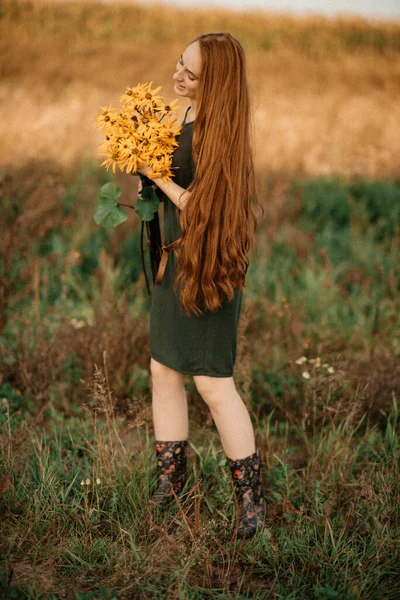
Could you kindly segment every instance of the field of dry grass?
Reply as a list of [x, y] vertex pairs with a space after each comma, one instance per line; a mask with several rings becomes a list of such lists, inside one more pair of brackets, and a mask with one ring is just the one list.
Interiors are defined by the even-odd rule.
[[256, 159], [260, 169], [276, 172], [304, 173], [312, 175], [339, 172], [346, 175], [394, 176], [398, 172], [400, 149], [400, 25], [355, 19], [330, 21], [321, 17], [299, 18], [258, 13], [236, 14], [227, 10], [184, 9], [167, 7], [161, 2], [152, 6], [113, 4], [97, 4], [93, 2], [18, 2], [9, 0], [2, 4], [0, 24], [0, 110], [4, 117], [0, 122], [0, 164], [20, 165], [34, 159], [51, 159], [65, 165], [96, 155], [100, 137], [93, 124], [100, 105], [115, 103], [126, 86], [152, 80], [163, 87], [162, 92], [167, 99], [173, 97], [172, 78], [177, 57], [197, 34], [212, 31], [229, 31], [239, 39], [246, 50], [255, 121]]

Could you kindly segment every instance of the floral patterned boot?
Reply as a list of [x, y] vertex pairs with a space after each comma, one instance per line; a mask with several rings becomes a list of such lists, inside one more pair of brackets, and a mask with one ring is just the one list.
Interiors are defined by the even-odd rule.
[[258, 529], [261, 529], [264, 523], [266, 511], [266, 507], [262, 482], [259, 451], [256, 449], [255, 453], [242, 459], [228, 459], [229, 464], [234, 484], [235, 494], [238, 501], [240, 512], [237, 536], [237, 540], [252, 537]]
[[157, 488], [150, 500], [151, 504], [161, 507], [166, 507], [174, 498], [172, 490], [178, 495], [182, 490], [186, 481], [187, 447], [187, 440], [181, 441], [156, 441], [157, 467]]

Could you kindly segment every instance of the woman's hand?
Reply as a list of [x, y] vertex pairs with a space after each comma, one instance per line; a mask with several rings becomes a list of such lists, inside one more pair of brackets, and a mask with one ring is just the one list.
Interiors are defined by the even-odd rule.
[[142, 162], [140, 162], [137, 167], [136, 172], [148, 177], [152, 172], [152, 170], [150, 166], [146, 163]]
[[[142, 181], [140, 177], [139, 178], [138, 184], [138, 188], [137, 192], [139, 196], [140, 195], [142, 191], [143, 187]], [[153, 189], [157, 189], [157, 185], [155, 183], [152, 185]]]

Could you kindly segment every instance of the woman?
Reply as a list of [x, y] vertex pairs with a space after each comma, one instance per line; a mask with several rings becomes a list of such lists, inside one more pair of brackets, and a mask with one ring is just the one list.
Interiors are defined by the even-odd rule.
[[[186, 456], [189, 427], [185, 384], [186, 375], [192, 375], [198, 391], [210, 409], [228, 459], [240, 511], [237, 539], [252, 537], [264, 522], [265, 510], [260, 468], [260, 459], [249, 414], [235, 387], [233, 379], [238, 325], [249, 250], [255, 239], [257, 220], [252, 204], [256, 194], [253, 162], [249, 139], [250, 111], [244, 52], [239, 42], [227, 32], [200, 35], [185, 49], [176, 66], [174, 89], [177, 95], [190, 100], [173, 158], [174, 181], [165, 183], [161, 178], [153, 179], [164, 199], [164, 252], [153, 293], [150, 314], [150, 339], [153, 417], [156, 441], [158, 487], [151, 501], [164, 508], [173, 498], [173, 491], [180, 494], [186, 481]], [[138, 170], [143, 175], [151, 175], [150, 167], [142, 162]]]

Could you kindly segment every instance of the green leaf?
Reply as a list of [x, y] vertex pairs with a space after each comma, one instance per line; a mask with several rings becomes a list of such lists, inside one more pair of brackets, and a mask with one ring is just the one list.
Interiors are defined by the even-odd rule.
[[96, 223], [105, 227], [116, 227], [127, 219], [127, 214], [125, 210], [117, 204], [117, 200], [121, 194], [121, 192], [115, 184], [111, 183], [107, 183], [101, 187], [98, 209], [94, 216], [94, 220]]
[[152, 186], [144, 186], [141, 192], [141, 197], [147, 200], [151, 200], [155, 203], [159, 203], [159, 200], [157, 194], [155, 190]]
[[142, 190], [141, 195], [138, 199], [135, 206], [135, 212], [138, 214], [142, 221], [149, 221], [153, 220], [154, 216], [157, 211], [159, 207], [160, 201], [154, 188], [150, 186], [145, 186]]
[[100, 203], [103, 201], [112, 201], [117, 204], [117, 199], [121, 196], [121, 192], [117, 186], [113, 183], [110, 182], [103, 185], [100, 190]]

